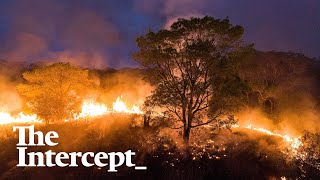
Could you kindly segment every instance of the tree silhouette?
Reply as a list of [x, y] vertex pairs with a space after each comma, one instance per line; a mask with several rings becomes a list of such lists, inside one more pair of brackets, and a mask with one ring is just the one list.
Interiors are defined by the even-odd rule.
[[228, 19], [221, 20], [210, 17], [202, 18], [180, 19], [172, 24], [170, 30], [161, 30], [157, 33], [150, 31], [145, 35], [137, 38], [137, 44], [140, 51], [132, 56], [142, 67], [145, 70], [146, 78], [155, 88], [152, 95], [147, 99], [154, 105], [163, 108], [170, 120], [173, 120], [173, 128], [183, 128], [183, 140], [188, 143], [191, 129], [199, 126], [211, 124], [215, 128], [229, 127], [235, 121], [232, 116], [228, 116], [227, 110], [233, 106], [243, 94], [246, 88], [244, 83], [237, 77], [237, 67], [245, 55], [252, 46], [244, 46], [241, 39], [243, 32], [243, 28], [239, 26], [233, 26]]

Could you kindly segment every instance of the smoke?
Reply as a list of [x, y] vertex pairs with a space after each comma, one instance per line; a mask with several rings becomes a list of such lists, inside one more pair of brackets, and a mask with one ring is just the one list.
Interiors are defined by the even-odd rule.
[[20, 98], [16, 90], [16, 85], [22, 82], [21, 72], [23, 71], [23, 64], [19, 63], [15, 63], [0, 62], [0, 86], [1, 90], [0, 97], [0, 113], [1, 111], [8, 112], [13, 112], [18, 111], [21, 109], [22, 103]]
[[295, 93], [295, 97], [286, 101], [285, 101], [283, 105], [279, 111], [279, 115], [280, 121], [279, 126], [283, 129], [291, 130], [294, 129], [299, 132], [306, 130], [313, 132], [319, 132], [320, 130], [319, 120], [320, 114], [318, 110], [317, 103], [316, 99], [307, 92], [300, 92], [296, 94]]
[[98, 69], [103, 68], [107, 66], [106, 61], [104, 55], [99, 52], [95, 51], [90, 52], [78, 51], [66, 50], [66, 51], [54, 53], [50, 53], [50, 58], [47, 59], [48, 62], [54, 62], [53, 60], [65, 62], [69, 62], [74, 65], [79, 66], [85, 67], [96, 68]]
[[[4, 59], [10, 61], [26, 61], [30, 62], [45, 61], [49, 62], [60, 61], [66, 61], [76, 65], [94, 68], [101, 68], [109, 65], [109, 62], [118, 63], [115, 55], [110, 55], [110, 51], [113, 51], [121, 46], [121, 40], [119, 27], [113, 21], [114, 13], [111, 8], [100, 2], [90, 3], [82, 1], [42, 0], [31, 0], [29, 1], [17, 0], [7, 2], [1, 9], [1, 19], [6, 19], [5, 30], [0, 27], [1, 31], [5, 32], [5, 37], [2, 37], [0, 45], [0, 59]], [[181, 17], [185, 18], [216, 14], [222, 17], [229, 15], [224, 12], [230, 13], [231, 18], [239, 22], [247, 22], [247, 26], [253, 37], [262, 32], [268, 31], [268, 33], [258, 38], [270, 42], [274, 45], [275, 40], [281, 40], [284, 38], [270, 38], [270, 28], [276, 28], [272, 23], [273, 13], [268, 12], [271, 3], [263, 3], [264, 9], [252, 8], [251, 14], [239, 15], [240, 11], [248, 11], [248, 8], [237, 8], [249, 4], [248, 0], [242, 3], [232, 2], [234, 3], [218, 1], [211, 2], [207, 0], [194, 1], [190, 0], [172, 0], [158, 1], [134, 0], [134, 6], [135, 10], [144, 12], [162, 22], [162, 27], [168, 28], [176, 19]], [[280, 124], [290, 124], [301, 129], [306, 129], [308, 128], [317, 129], [318, 114], [314, 107], [314, 103], [312, 97], [301, 95], [302, 99], [292, 102], [285, 102], [279, 115], [281, 120]], [[102, 98], [106, 100], [113, 99], [120, 95], [127, 99], [132, 104], [137, 104], [132, 101], [140, 101], [147, 95], [151, 88], [138, 78], [138, 80], [131, 74], [113, 74], [109, 84], [104, 85], [105, 94]], [[14, 86], [16, 82], [12, 83], [9, 79], [3, 77], [1, 81], [1, 88], [7, 91], [0, 96], [3, 98], [9, 96], [8, 100], [0, 100], [3, 102], [13, 101], [19, 103], [14, 92]], [[274, 122], [260, 114], [257, 118], [262, 125], [271, 126]], [[291, 107], [299, 102], [306, 103], [301, 110], [300, 106], [295, 108]], [[269, 17], [254, 16], [262, 10]], [[131, 30], [130, 27], [124, 25], [126, 35]], [[317, 7], [312, 4], [303, 6], [306, 10], [310, 6]], [[313, 10], [309, 15], [317, 15]], [[7, 107], [13, 110], [20, 106], [14, 107]], [[299, 14], [305, 11], [294, 11]], [[287, 11], [284, 16], [291, 15]], [[124, 5], [121, 10], [128, 8]], [[303, 122], [308, 118], [308, 123]], [[263, 27], [258, 25], [263, 23]], [[8, 105], [1, 104], [3, 107]], [[249, 8], [254, 6], [250, 4]], [[249, 20], [243, 21], [244, 18]], [[292, 25], [287, 28], [294, 27]], [[262, 27], [263, 31], [259, 31]], [[240, 9], [236, 11], [235, 8]]]
[[15, 84], [14, 84], [10, 82], [4, 77], [0, 76], [0, 86], [1, 90], [0, 97], [0, 112], [4, 111], [5, 112], [10, 111], [8, 112], [16, 111], [20, 109], [21, 109], [21, 103], [22, 105], [20, 98], [15, 89]]
[[129, 105], [135, 105], [142, 106], [146, 97], [150, 95], [153, 88], [150, 84], [143, 80], [143, 76], [142, 72], [138, 69], [122, 69], [115, 71], [105, 72], [102, 74], [95, 74], [90, 77], [91, 79], [95, 79], [99, 80], [100, 92], [98, 95], [98, 99], [106, 104], [110, 107], [112, 107], [112, 103], [119, 97], [123, 97], [121, 98]]
[[203, 15], [199, 14], [189, 14], [187, 15], [181, 16], [177, 16], [170, 18], [168, 18], [166, 24], [164, 26], [165, 29], [169, 29], [171, 25], [175, 22], [180, 18], [188, 19], [192, 17], [203, 17]]
[[209, 1], [207, 0], [191, 1], [193, 0], [174, 0], [156, 1], [136, 0], [135, 5], [136, 9], [141, 10], [146, 13], [149, 14], [155, 13], [153, 12], [159, 13], [160, 16], [164, 17], [165, 23], [164, 23], [162, 28], [168, 29], [171, 25], [174, 22], [179, 18], [183, 18], [200, 17], [204, 16], [206, 11], [206, 5], [207, 5]]
[[[93, 83], [78, 94], [87, 100], [98, 101], [105, 104], [109, 107], [112, 107], [117, 98], [121, 97], [122, 102], [123, 100], [129, 110], [134, 106], [142, 106], [146, 97], [151, 94], [152, 88], [150, 84], [143, 80], [143, 73], [138, 69], [122, 69], [118, 70], [112, 69], [101, 70], [95, 69], [89, 69], [89, 80]], [[2, 61], [0, 61], [0, 86], [1, 90], [0, 95], [0, 112], [4, 112], [14, 114], [23, 111], [22, 104], [28, 102], [22, 102], [16, 88], [20, 84], [25, 83], [21, 74], [31, 68], [37, 68], [38, 63], [33, 67], [29, 64], [28, 68], [25, 63], [17, 63]], [[81, 58], [77, 58], [77, 64]], [[48, 63], [44, 63], [41, 65], [45, 65]]]
[[1, 59], [13, 61], [24, 61], [33, 62], [45, 60], [54, 61], [58, 61], [62, 59], [81, 66], [101, 68], [107, 65], [108, 56], [106, 47], [116, 47], [119, 42], [119, 34], [117, 28], [106, 18], [94, 10], [94, 7], [86, 6], [85, 2], [77, 1], [43, 0], [38, 0], [24, 1], [16, 0], [10, 2], [5, 9], [5, 14], [9, 20], [7, 34], [1, 49]]
[[292, 136], [299, 136], [306, 130], [313, 132], [320, 132], [319, 119], [320, 115], [318, 111], [317, 112], [316, 102], [309, 94], [305, 94], [300, 96], [296, 96], [297, 99], [292, 99], [288, 102], [283, 101], [280, 107], [276, 107], [278, 108], [276, 115], [272, 117], [267, 113], [261, 107], [255, 108], [245, 108], [237, 113], [236, 112], [236, 117], [239, 121], [239, 126], [244, 127], [250, 125], [254, 127], [264, 128], [280, 134], [286, 134]]
[[197, 1], [189, 0], [168, 0], [166, 1], [165, 1], [163, 13], [167, 15], [169, 17], [182, 16], [180, 15], [185, 16], [189, 14], [197, 14], [202, 11], [203, 11], [207, 2], [207, 0], [201, 0]]
[[318, 42], [320, 37], [315, 24], [319, 24], [320, 16], [318, 8], [319, 6], [319, 1], [296, 1], [289, 4], [285, 1], [269, 0], [256, 1], [252, 0], [244, 0], [240, 1], [228, 0], [216, 0], [212, 1], [206, 0], [195, 1], [187, 0], [169, 0], [159, 1], [153, 0], [149, 1], [145, 0], [135, 0], [135, 8], [143, 12], [152, 17], [152, 20], [158, 20], [162, 27], [169, 23], [171, 19], [182, 17], [189, 17], [192, 15], [208, 15], [217, 18], [221, 18], [230, 17], [231, 23], [243, 26], [245, 30], [244, 40], [249, 43], [254, 43], [259, 50], [268, 51], [272, 50], [281, 51], [292, 51], [299, 52], [315, 57], [319, 56], [318, 50], [320, 46]]

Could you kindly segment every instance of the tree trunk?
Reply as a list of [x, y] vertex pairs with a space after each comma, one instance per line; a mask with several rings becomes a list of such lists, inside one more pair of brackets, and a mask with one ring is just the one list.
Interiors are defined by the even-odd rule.
[[[184, 142], [186, 146], [187, 148], [189, 144], [190, 135], [191, 127], [192, 120], [193, 118], [193, 114], [192, 114], [190, 109], [188, 109], [188, 113], [187, 122], [184, 127], [184, 132], [183, 136]], [[188, 106], [191, 107], [191, 105]]]
[[150, 126], [150, 116], [146, 115], [144, 115], [143, 127], [145, 128], [149, 128]]
[[186, 129], [184, 129], [183, 135], [183, 139], [186, 146], [190, 145], [189, 144], [189, 141], [191, 128], [190, 127], [186, 127]]

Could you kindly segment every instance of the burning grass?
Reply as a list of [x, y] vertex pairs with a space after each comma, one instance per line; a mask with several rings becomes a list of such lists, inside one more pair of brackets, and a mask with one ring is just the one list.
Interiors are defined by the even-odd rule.
[[[184, 179], [215, 178], [220, 177], [226, 179], [234, 177], [245, 178], [258, 178], [285, 177], [296, 178], [301, 176], [300, 164], [296, 161], [288, 158], [282, 151], [287, 147], [286, 143], [280, 136], [271, 136], [265, 133], [244, 128], [238, 128], [232, 131], [224, 130], [217, 134], [204, 127], [200, 127], [195, 129], [191, 138], [189, 150], [187, 152], [180, 139], [179, 131], [173, 131], [163, 127], [152, 127], [145, 129], [138, 125], [137, 122], [141, 121], [141, 116], [133, 114], [121, 113], [111, 113], [86, 121], [72, 121], [47, 125], [43, 123], [35, 124], [35, 128], [45, 133], [51, 130], [57, 131], [60, 137], [59, 146], [50, 147], [52, 151], [77, 152], [85, 152], [90, 151], [94, 152], [105, 151], [125, 151], [130, 149], [138, 153], [134, 162], [146, 165], [149, 169], [145, 172], [133, 172], [129, 169], [125, 168], [119, 170], [120, 172], [117, 176], [141, 178], [146, 177], [152, 179], [156, 177], [162, 179], [167, 178]], [[94, 167], [90, 168], [81, 167], [77, 168], [16, 168], [17, 160], [16, 146], [17, 140], [17, 134], [12, 132], [12, 123], [0, 126], [1, 138], [0, 143], [2, 150], [0, 154], [0, 158], [4, 164], [0, 169], [1, 178], [19, 176], [27, 178], [42, 178], [47, 177], [75, 179], [80, 176], [90, 178], [112, 177], [105, 170]], [[32, 147], [37, 151], [46, 152], [48, 147]], [[308, 175], [315, 178], [320, 173], [314, 172]]]
[[[142, 128], [144, 113], [138, 105], [130, 105], [120, 96], [110, 105], [98, 102], [93, 99], [88, 99], [83, 102], [81, 112], [74, 115], [74, 119], [68, 119], [63, 122], [51, 124], [46, 124], [34, 114], [29, 115], [22, 112], [16, 115], [5, 112], [0, 112], [0, 145], [5, 148], [0, 153], [0, 157], [6, 164], [0, 168], [1, 178], [19, 176], [28, 178], [36, 176], [36, 178], [49, 176], [60, 178], [59, 173], [65, 177], [77, 177], [80, 173], [90, 178], [111, 176], [104, 171], [96, 168], [86, 168], [70, 169], [62, 170], [58, 168], [49, 169], [43, 168], [39, 170], [34, 168], [20, 169], [15, 166], [17, 157], [15, 146], [18, 138], [12, 132], [12, 124], [27, 123], [35, 124], [37, 129], [46, 132], [52, 130], [57, 131], [61, 137], [59, 145], [51, 150], [69, 152], [78, 152], [123, 151], [132, 150], [138, 153], [135, 162], [147, 165], [148, 171], [141, 174], [134, 173], [138, 178], [146, 176], [152, 178], [158, 177], [167, 178], [194, 179], [212, 177], [229, 177], [258, 178], [287, 177], [296, 178], [306, 174], [305, 167], [311, 167], [308, 171], [308, 176], [319, 176], [319, 171], [312, 172], [320, 166], [313, 167], [314, 163], [308, 159], [308, 152], [303, 150], [304, 146], [300, 136], [292, 136], [249, 124], [233, 126], [232, 131], [224, 130], [217, 134], [207, 127], [200, 127], [193, 130], [189, 146], [186, 151], [185, 145], [182, 141], [181, 132], [160, 126], [154, 127]], [[121, 175], [126, 176], [133, 173], [129, 169], [123, 169]], [[43, 147], [34, 147], [39, 151], [45, 152], [49, 149]]]
[[[262, 171], [264, 177], [298, 177], [305, 175], [301, 169], [304, 163], [312, 167], [312, 163], [305, 162], [307, 156], [306, 152], [302, 151], [303, 145], [301, 138], [273, 132], [267, 129], [251, 125], [243, 126], [236, 125], [232, 127], [232, 131], [224, 130], [216, 134], [210, 126], [197, 128], [193, 130], [189, 146], [186, 151], [185, 145], [182, 141], [180, 131], [173, 131], [164, 127], [156, 127], [142, 128], [143, 113], [137, 105], [128, 106], [119, 96], [112, 104], [111, 109], [104, 104], [89, 100], [83, 102], [81, 113], [75, 115], [73, 120], [46, 125], [35, 115], [26, 115], [22, 113], [15, 117], [7, 113], [0, 113], [2, 119], [7, 119], [1, 127], [1, 145], [5, 148], [0, 157], [6, 159], [8, 163], [0, 169], [4, 177], [11, 176], [13, 172], [20, 174], [25, 171], [15, 167], [16, 161], [15, 146], [17, 139], [16, 135], [12, 133], [12, 125], [22, 123], [35, 123], [37, 129], [46, 132], [53, 129], [59, 133], [61, 143], [51, 151], [78, 152], [121, 151], [134, 150], [138, 155], [135, 161], [148, 166], [148, 171], [143, 176], [148, 175], [156, 177], [165, 174], [170, 177], [177, 173], [183, 178], [190, 176], [195, 179], [199, 176], [204, 177], [208, 176], [235, 177], [249, 176], [260, 177]], [[32, 168], [26, 170], [27, 174], [32, 176], [37, 173], [44, 177], [50, 171], [38, 172]], [[82, 167], [76, 170], [69, 170], [67, 176], [89, 171]], [[86, 176], [105, 176], [104, 171], [93, 168], [94, 173]], [[184, 163], [195, 170], [191, 172], [186, 172]], [[39, 151], [46, 152], [47, 148], [35, 147]], [[62, 171], [54, 168], [51, 172]], [[129, 169], [125, 169], [125, 173], [131, 172]], [[219, 169], [224, 168], [227, 172], [223, 172]], [[246, 168], [243, 168], [244, 163]]]
[[[112, 108], [108, 108], [105, 104], [96, 102], [93, 100], [85, 100], [82, 105], [81, 112], [78, 114], [74, 114], [74, 119], [67, 119], [64, 121], [69, 121], [83, 119], [88, 119], [97, 117], [112, 113], [136, 114], [143, 114], [143, 112], [140, 108], [139, 106], [135, 105], [129, 106], [122, 100], [122, 96], [120, 96], [115, 100], [117, 101], [113, 102]], [[29, 115], [22, 112], [15, 116], [7, 112], [0, 112], [0, 124], [21, 123], [42, 123], [43, 121], [42, 119], [38, 118], [36, 114], [31, 114]]]

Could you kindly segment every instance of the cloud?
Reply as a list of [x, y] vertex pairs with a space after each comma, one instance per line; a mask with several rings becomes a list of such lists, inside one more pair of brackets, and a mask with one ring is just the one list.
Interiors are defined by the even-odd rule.
[[103, 63], [108, 61], [107, 58], [106, 47], [112, 47], [118, 45], [119, 41], [119, 34], [116, 27], [102, 15], [97, 13], [94, 8], [86, 6], [84, 2], [78, 1], [43, 0], [39, 0], [21, 1], [11, 1], [7, 7], [7, 15], [9, 19], [9, 32], [6, 37], [4, 45], [1, 48], [1, 59], [17, 61], [39, 61], [57, 57], [67, 60], [70, 59], [78, 64], [85, 66], [92, 65], [98, 67]]
[[195, 15], [208, 15], [217, 18], [222, 18], [229, 17], [233, 24], [242, 25], [245, 30], [244, 40], [248, 43], [254, 43], [259, 50], [268, 51], [272, 50], [281, 51], [291, 51], [300, 52], [310, 56], [319, 56], [320, 38], [319, 30], [320, 18], [320, 1], [313, 0], [307, 1], [295, 1], [291, 2], [274, 0], [263, 0], [259, 1], [253, 0], [243, 0], [239, 1], [233, 0], [201, 0], [197, 1], [187, 0], [171, 0], [157, 1], [135, 0], [135, 4], [145, 13], [162, 24], [161, 28], [166, 27], [174, 20], [180, 17], [189, 17]]
[[171, 25], [174, 22], [179, 18], [201, 17], [205, 15], [204, 13], [208, 0], [200, 0], [196, 1], [192, 0], [171, 0], [157, 1], [135, 0], [135, 5], [139, 10], [143, 11], [148, 14], [153, 14], [157, 12], [158, 16], [163, 16], [165, 20], [162, 27], [168, 29]]
[[[1, 2], [0, 11], [0, 59], [23, 61], [36, 61], [50, 58], [52, 54], [72, 54], [81, 53], [93, 56], [83, 63], [93, 64], [95, 56], [103, 57], [106, 65], [129, 66], [133, 64], [130, 54], [136, 47], [134, 40], [137, 36], [144, 34], [150, 28], [156, 30], [167, 27], [178, 18], [188, 18], [192, 16], [201, 16], [208, 15], [217, 18], [224, 18], [229, 16], [232, 23], [244, 26], [245, 30], [244, 40], [249, 43], [255, 43], [258, 50], [298, 51], [311, 56], [319, 56], [320, 40], [319, 28], [320, 20], [320, 2], [315, 0], [305, 1], [296, 1], [289, 3], [285, 1], [269, 0], [258, 1], [254, 0], [244, 0], [240, 1], [230, 0], [200, 0], [196, 1], [190, 0], [133, 0], [113, 1], [57, 0], [12, 0]], [[97, 65], [102, 61], [98, 60]]]
[[169, 27], [180, 18], [188, 19], [192, 17], [202, 17], [205, 15], [197, 14], [187, 14], [189, 15], [177, 16], [172, 18], [168, 18], [166, 23], [165, 24], [163, 28], [167, 29], [171, 28]]

